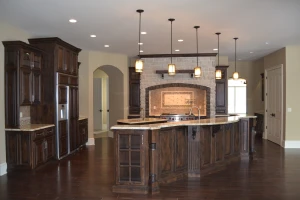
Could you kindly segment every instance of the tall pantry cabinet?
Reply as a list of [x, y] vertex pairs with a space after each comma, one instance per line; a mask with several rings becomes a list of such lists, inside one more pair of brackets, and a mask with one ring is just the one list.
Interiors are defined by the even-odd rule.
[[41, 85], [42, 52], [38, 49], [27, 44], [21, 41], [2, 41], [5, 48], [5, 95], [5, 127], [20, 127], [20, 106], [24, 106], [37, 105], [41, 103], [41, 94], [42, 90]]
[[[46, 69], [42, 72], [46, 77], [42, 80], [45, 90], [43, 112], [47, 112], [42, 117], [44, 123], [55, 123], [59, 128], [56, 133], [58, 138], [58, 147], [57, 151], [59, 155], [58, 158], [64, 157], [81, 145], [80, 137], [78, 129], [79, 108], [78, 93], [78, 53], [82, 50], [56, 37], [51, 38], [37, 38], [28, 40], [30, 44], [43, 50], [49, 54], [49, 58]], [[68, 113], [68, 120], [64, 120], [57, 122], [56, 118], [58, 113], [57, 114], [56, 105], [60, 103], [67, 103], [69, 108]], [[57, 102], [56, 95], [58, 95], [58, 100], [63, 102]], [[68, 91], [64, 89], [68, 87]]]

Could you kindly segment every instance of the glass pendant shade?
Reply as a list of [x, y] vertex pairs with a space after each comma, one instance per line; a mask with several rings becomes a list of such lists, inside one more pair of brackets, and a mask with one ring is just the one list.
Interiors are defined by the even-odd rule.
[[238, 80], [239, 79], [239, 75], [238, 72], [234, 72], [233, 74], [233, 78], [234, 80]]
[[136, 59], [135, 66], [135, 72], [142, 72], [143, 70], [144, 65], [143, 60], [139, 59], [137, 61]]
[[201, 77], [202, 73], [201, 67], [198, 66], [194, 68], [194, 77]]
[[220, 70], [216, 70], [216, 77], [214, 78], [219, 79], [223, 78], [222, 77], [222, 71]]
[[175, 75], [176, 73], [176, 69], [175, 64], [168, 64], [168, 74], [171, 75]]

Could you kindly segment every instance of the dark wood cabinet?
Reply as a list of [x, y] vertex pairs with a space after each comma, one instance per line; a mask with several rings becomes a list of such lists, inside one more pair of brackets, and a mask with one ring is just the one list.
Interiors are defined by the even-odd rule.
[[27, 105], [36, 105], [41, 103], [42, 99], [41, 71], [45, 62], [44, 61], [43, 52], [39, 49], [20, 41], [4, 41], [3, 44], [5, 48], [5, 111], [6, 115], [5, 122], [6, 127], [19, 127], [19, 118], [20, 106]]
[[227, 72], [227, 68], [230, 66], [216, 66], [216, 70], [221, 70], [222, 74], [222, 78], [220, 79], [216, 79], [216, 114], [227, 114], [228, 112], [228, 85]]
[[133, 67], [129, 67], [129, 114], [140, 114], [140, 73], [135, 72], [135, 68]]
[[68, 152], [68, 125], [67, 120], [61, 120], [63, 121], [59, 121], [58, 127], [59, 125], [59, 131], [58, 129], [59, 133], [58, 132], [59, 139], [59, 153], [60, 157], [61, 157], [67, 154]]
[[9, 171], [17, 169], [33, 169], [44, 164], [51, 159], [53, 159], [55, 155], [54, 150], [55, 146], [54, 139], [54, 127], [49, 127], [51, 128], [46, 128], [34, 131], [6, 131], [6, 158], [7, 162], [8, 170]]
[[78, 129], [78, 138], [79, 146], [82, 145], [86, 144], [88, 141], [88, 119], [81, 119], [83, 120], [79, 120], [78, 123], [79, 128]]

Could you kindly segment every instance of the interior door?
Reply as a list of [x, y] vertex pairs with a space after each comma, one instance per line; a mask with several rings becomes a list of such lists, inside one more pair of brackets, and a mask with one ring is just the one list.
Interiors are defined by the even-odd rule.
[[94, 81], [93, 86], [93, 98], [94, 118], [94, 129], [95, 131], [100, 130], [102, 130], [102, 111], [103, 113], [102, 106], [102, 78], [94, 78], [93, 81]]
[[282, 72], [281, 67], [276, 67], [278, 68], [273, 68], [267, 71], [266, 83], [267, 87], [267, 97], [266, 95], [267, 103], [267, 110], [266, 115], [267, 121], [266, 119], [267, 125], [266, 131], [267, 135], [267, 139], [277, 144], [281, 145], [282, 137], [282, 104]]

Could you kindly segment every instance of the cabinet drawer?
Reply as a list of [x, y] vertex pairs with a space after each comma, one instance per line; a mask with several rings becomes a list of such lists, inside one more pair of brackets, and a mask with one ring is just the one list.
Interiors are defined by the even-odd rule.
[[78, 84], [78, 77], [70, 76], [69, 80], [70, 82], [69, 81], [70, 85], [74, 85], [77, 86]]
[[40, 130], [34, 131], [33, 135], [33, 139], [36, 140], [43, 138], [44, 138], [45, 134], [45, 129]]
[[58, 84], [67, 84], [65, 85], [69, 84], [69, 76], [64, 74], [59, 74], [58, 77]]

